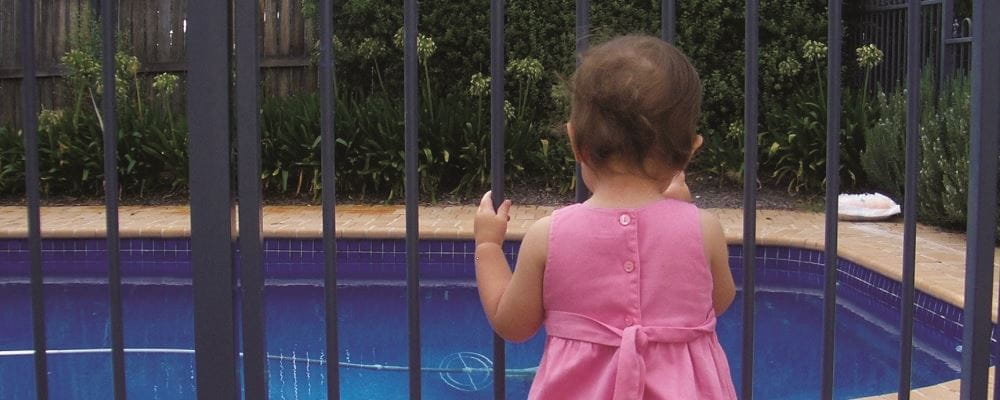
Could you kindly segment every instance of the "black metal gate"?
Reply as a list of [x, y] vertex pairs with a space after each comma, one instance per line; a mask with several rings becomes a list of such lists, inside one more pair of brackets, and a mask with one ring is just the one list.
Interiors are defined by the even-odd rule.
[[[241, 349], [244, 355], [243, 371], [246, 399], [264, 399], [267, 395], [264, 344], [260, 163], [258, 100], [257, 0], [236, 0], [232, 3], [216, 1], [191, 1], [188, 6], [188, 46], [188, 121], [190, 129], [190, 179], [195, 308], [196, 385], [199, 399], [235, 399], [241, 393], [236, 362]], [[1000, 24], [979, 23], [972, 29], [972, 124], [964, 335], [961, 395], [963, 399], [987, 399], [997, 171], [997, 142], [1000, 126]], [[38, 399], [48, 399], [39, 203], [39, 183], [34, 14], [37, 1], [21, 0], [21, 46], [24, 62], [23, 101], [35, 372]], [[417, 117], [417, 0], [404, 0], [404, 56], [407, 285], [410, 399], [421, 397], [417, 238]], [[835, 284], [837, 269], [837, 202], [841, 90], [842, 0], [830, 0], [828, 94], [826, 221], [822, 398], [830, 399], [833, 393]], [[114, 24], [103, 25], [103, 97], [107, 224], [114, 398], [125, 399], [117, 197], [114, 56], [115, 39]], [[319, 63], [321, 103], [326, 329], [328, 353], [337, 355], [335, 225], [333, 99], [334, 59], [332, 47], [332, 0], [320, 0], [321, 51]], [[901, 360], [899, 388], [900, 399], [909, 399], [914, 303], [914, 273], [919, 97], [920, 45], [916, 40], [907, 42], [906, 72], [908, 92]], [[496, 203], [503, 201], [504, 0], [492, 0], [490, 10], [491, 44], [491, 89], [492, 187]], [[745, 182], [756, 182], [757, 160], [759, 0], [746, 1]], [[742, 399], [751, 399], [753, 383], [755, 269], [753, 256], [745, 260]], [[747, 183], [744, 194], [744, 254], [755, 254], [756, 185]], [[236, 131], [238, 155], [239, 238], [234, 233], [234, 200], [228, 188], [232, 173], [230, 164], [231, 132]], [[504, 342], [494, 337], [495, 398], [505, 398], [505, 369]], [[577, 0], [577, 50], [587, 48], [589, 1]], [[980, 21], [1000, 21], [1000, 1], [975, 0], [974, 17]], [[663, 39], [675, 40], [675, 0], [662, 0]], [[919, 37], [920, 0], [906, 2], [907, 38]], [[328, 398], [339, 398], [338, 364], [328, 361]], [[115, 21], [118, 1], [100, 1], [101, 20]], [[242, 312], [242, 349], [238, 348], [236, 312]], [[234, 270], [234, 243], [238, 243], [241, 271]], [[242, 310], [236, 310], [236, 290], [240, 290]], [[587, 193], [578, 185], [577, 200], [583, 200]], [[235, 84], [235, 99], [230, 98], [231, 85]]]
[[955, 0], [920, 0], [919, 28], [914, 36], [909, 30], [908, 18], [910, 14], [907, 0], [866, 0], [855, 39], [863, 44], [874, 44], [885, 53], [885, 61], [872, 69], [874, 80], [887, 92], [900, 85], [908, 72], [908, 37], [919, 37], [919, 61], [922, 66], [934, 66], [938, 74], [938, 82], [943, 82], [956, 73], [969, 74], [971, 64], [972, 18], [957, 18], [955, 14]]

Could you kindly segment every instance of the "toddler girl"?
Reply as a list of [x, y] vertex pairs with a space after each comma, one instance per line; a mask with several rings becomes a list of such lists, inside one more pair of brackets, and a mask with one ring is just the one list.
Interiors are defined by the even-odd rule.
[[696, 133], [702, 90], [696, 71], [682, 52], [660, 39], [644, 36], [624, 36], [588, 50], [572, 79], [572, 110], [567, 129], [575, 157], [582, 165], [583, 181], [593, 194], [586, 202], [563, 208], [536, 222], [525, 234], [513, 274], [501, 250], [511, 205], [507, 200], [494, 212], [489, 192], [483, 197], [475, 221], [477, 283], [485, 313], [497, 334], [512, 342], [528, 340], [543, 324], [548, 336], [544, 353], [530, 392], [530, 399], [736, 399], [729, 368], [715, 332], [716, 319], [731, 303], [735, 294], [722, 227], [716, 218], [692, 205], [681, 173], [703, 140]]

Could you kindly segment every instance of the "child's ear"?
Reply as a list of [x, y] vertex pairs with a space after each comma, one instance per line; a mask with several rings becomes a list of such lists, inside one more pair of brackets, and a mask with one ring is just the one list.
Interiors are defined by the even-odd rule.
[[689, 156], [688, 161], [689, 163], [698, 152], [704, 143], [704, 139], [702, 135], [696, 133], [693, 143], [692, 150]]
[[688, 168], [695, 156], [703, 145], [704, 143], [704, 138], [700, 134], [696, 134], [692, 143], [692, 148], [685, 163], [681, 168], [682, 172]]
[[566, 130], [567, 134], [574, 156], [576, 160], [582, 163], [584, 162], [583, 155], [579, 150], [576, 144], [575, 139], [575, 131], [571, 123], [567, 122], [566, 125]]

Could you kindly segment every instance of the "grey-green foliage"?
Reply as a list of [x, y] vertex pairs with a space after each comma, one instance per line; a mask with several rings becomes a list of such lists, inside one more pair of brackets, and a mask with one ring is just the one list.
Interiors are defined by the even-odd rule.
[[[865, 131], [865, 148], [861, 155], [861, 162], [871, 184], [877, 187], [891, 197], [898, 198], [903, 194], [905, 158], [903, 153], [906, 124], [906, 90], [898, 90], [888, 94], [879, 91], [875, 100], [877, 107], [881, 109], [882, 114], [873, 127]], [[928, 105], [933, 105], [932, 99], [924, 98], [924, 110], [928, 109]]]
[[[925, 105], [923, 122], [921, 132], [920, 196], [919, 203], [921, 216], [927, 221], [948, 225], [962, 225], [966, 223], [968, 186], [969, 155], [970, 87], [968, 78], [958, 76], [943, 86], [935, 108]], [[933, 87], [931, 79], [925, 79], [921, 95], [926, 98], [933, 96]]]
[[[962, 76], [956, 76], [941, 85], [940, 92], [936, 94], [932, 68], [926, 68], [921, 81], [921, 107], [920, 152], [918, 187], [918, 214], [922, 222], [958, 228], [965, 226], [967, 219], [967, 202], [969, 179], [969, 142], [971, 109], [970, 97], [971, 91], [969, 78]], [[866, 147], [861, 160], [873, 186], [898, 199], [903, 194], [905, 159], [904, 147], [906, 127], [906, 92], [900, 88], [892, 93], [878, 97], [883, 114], [874, 127], [866, 135]]]

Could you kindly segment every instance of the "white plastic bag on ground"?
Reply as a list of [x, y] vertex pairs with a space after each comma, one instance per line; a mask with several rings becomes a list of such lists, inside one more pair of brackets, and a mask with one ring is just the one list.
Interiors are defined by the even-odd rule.
[[884, 220], [896, 215], [901, 212], [900, 206], [888, 197], [877, 193], [867, 193], [865, 194], [841, 194], [838, 199], [839, 211], [839, 219], [847, 221], [875, 221]]

